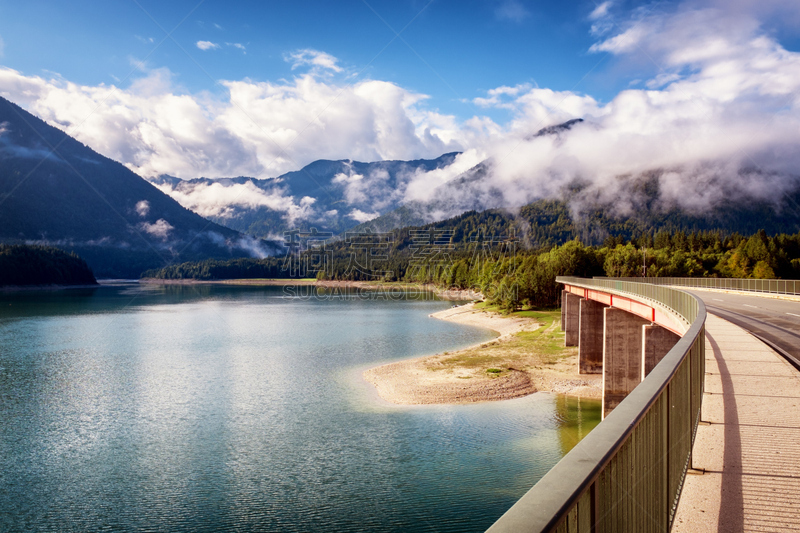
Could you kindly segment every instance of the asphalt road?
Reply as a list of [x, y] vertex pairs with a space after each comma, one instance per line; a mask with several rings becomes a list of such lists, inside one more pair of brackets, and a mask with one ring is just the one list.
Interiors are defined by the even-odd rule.
[[800, 301], [786, 300], [757, 296], [691, 289], [687, 291], [703, 299], [708, 311], [749, 331], [773, 347], [800, 370]]

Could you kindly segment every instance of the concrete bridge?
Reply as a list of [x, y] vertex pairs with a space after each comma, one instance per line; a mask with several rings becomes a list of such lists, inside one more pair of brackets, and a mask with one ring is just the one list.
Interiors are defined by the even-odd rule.
[[[659, 283], [720, 285], [719, 280], [639, 280], [558, 278], [562, 284], [562, 327], [567, 345], [579, 347], [581, 373], [603, 373], [603, 422], [572, 450], [488, 531], [494, 532], [527, 531], [545, 532], [738, 531], [800, 531], [800, 373], [792, 364], [800, 367], [800, 284], [796, 284], [794, 303], [785, 294], [791, 281], [755, 283], [751, 280], [727, 280], [734, 289], [757, 291], [753, 286], [772, 288], [783, 294], [744, 296], [692, 289], [692, 294]], [[706, 304], [717, 316], [706, 314]], [[784, 298], [769, 301], [762, 296]]]
[[562, 295], [562, 328], [565, 332], [565, 346], [579, 346], [579, 364], [581, 374], [603, 374], [603, 417], [612, 411], [652, 370], [674, 346], [689, 327], [679, 316], [669, 312], [656, 302], [646, 302], [597, 289], [590, 289], [566, 283]]

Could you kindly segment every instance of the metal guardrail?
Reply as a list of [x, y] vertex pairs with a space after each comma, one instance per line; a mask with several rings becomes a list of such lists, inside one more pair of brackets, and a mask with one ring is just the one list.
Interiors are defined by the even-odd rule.
[[609, 278], [597, 277], [593, 279], [610, 280], [617, 280], [644, 283], [656, 285], [667, 285], [717, 289], [746, 291], [793, 295], [800, 295], [800, 280], [762, 279], [728, 278], [685, 278], [663, 277], [649, 277]]
[[595, 428], [489, 529], [488, 533], [525, 532], [591, 533], [610, 532], [663, 532], [671, 529], [686, 472], [691, 463], [691, 453], [700, 413], [705, 373], [704, 335], [706, 312], [703, 302], [688, 293], [666, 287], [627, 281], [559, 277], [556, 281], [579, 287], [601, 289], [612, 293], [663, 304], [691, 324], [687, 332], [642, 382]]

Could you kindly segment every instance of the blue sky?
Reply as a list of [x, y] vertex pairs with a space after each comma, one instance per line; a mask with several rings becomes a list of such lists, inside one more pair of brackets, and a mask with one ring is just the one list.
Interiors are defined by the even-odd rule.
[[[614, 72], [606, 55], [588, 52], [597, 38], [591, 34], [589, 16], [599, 3], [588, 1], [564, 2], [525, 2], [521, 0], [403, 1], [379, 2], [375, 0], [272, 2], [162, 1], [140, 0], [123, 2], [92, 1], [72, 2], [5, 2], [0, 5], [0, 36], [5, 42], [2, 64], [28, 75], [60, 74], [67, 80], [84, 85], [113, 84], [126, 86], [139, 75], [131, 61], [143, 59], [150, 68], [169, 67], [177, 84], [191, 92], [223, 90], [214, 81], [249, 78], [256, 81], [276, 80], [296, 75], [284, 56], [298, 49], [315, 49], [337, 57], [342, 71], [338, 76], [349, 81], [368, 78], [392, 81], [412, 91], [429, 95], [434, 108], [466, 118], [476, 113], [471, 100], [498, 86], [528, 83], [559, 90], [585, 91], [605, 101], [630, 81], [631, 73]], [[220, 47], [204, 51], [196, 48], [199, 41], [213, 42]], [[622, 13], [636, 6], [617, 4], [611, 8]], [[489, 114], [502, 121], [503, 111], [493, 110]]]

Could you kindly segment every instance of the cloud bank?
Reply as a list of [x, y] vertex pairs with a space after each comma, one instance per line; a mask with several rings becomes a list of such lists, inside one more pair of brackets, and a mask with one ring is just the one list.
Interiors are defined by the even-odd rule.
[[[507, 206], [520, 205], [535, 198], [560, 196], [566, 188], [583, 189], [585, 198], [617, 203], [621, 211], [633, 209], [629, 181], [644, 175], [656, 175], [663, 203], [699, 210], [727, 198], [776, 199], [798, 185], [800, 129], [800, 54], [783, 48], [764, 20], [800, 21], [800, 7], [783, 2], [692, 0], [677, 5], [659, 3], [622, 14], [614, 1], [597, 4], [584, 16], [588, 30], [596, 40], [586, 53], [611, 55], [620, 71], [635, 71], [639, 79], [606, 103], [578, 91], [552, 89], [524, 84], [497, 87], [471, 100], [478, 109], [504, 109], [512, 117], [502, 125], [481, 114], [463, 120], [435, 111], [428, 97], [387, 81], [369, 79], [347, 84], [347, 70], [333, 55], [309, 48], [289, 52], [283, 57], [297, 73], [293, 79], [276, 81], [220, 80], [226, 91], [222, 98], [182, 92], [167, 69], [150, 69], [129, 87], [85, 86], [0, 68], [0, 93], [143, 176], [168, 174], [182, 178], [233, 176], [273, 177], [319, 159], [379, 160], [433, 158], [450, 151], [464, 151], [449, 168], [408, 176], [399, 192], [381, 193], [381, 177], [344, 175], [339, 178], [353, 204], [375, 197], [378, 207], [348, 211], [354, 220], [366, 220], [380, 210], [379, 203], [399, 193], [404, 200], [427, 200], [435, 190], [486, 158], [491, 162], [481, 185]], [[251, 203], [280, 211], [290, 218], [302, 217], [308, 208], [301, 200], [243, 185], [227, 188], [209, 186], [179, 201], [206, 215], [224, 216], [226, 206]], [[536, 136], [539, 129], [583, 117], [568, 133]], [[516, 2], [499, 2], [497, 15], [513, 19], [527, 16]], [[207, 51], [217, 45], [201, 40], [196, 46]], [[165, 191], [178, 198], [181, 191]]]
[[[800, 54], [784, 49], [748, 11], [736, 11], [692, 2], [668, 12], [642, 9], [625, 18], [613, 19], [611, 4], [600, 4], [590, 16], [599, 38], [589, 52], [612, 54], [621, 65], [647, 63], [653, 74], [604, 104], [589, 95], [528, 86], [500, 87], [473, 101], [476, 105], [510, 110], [515, 115], [501, 134], [485, 141], [484, 148], [490, 156], [490, 173], [479, 187], [501, 192], [504, 205], [521, 205], [536, 198], [561, 196], [566, 189], [584, 189], [575, 201], [614, 203], [622, 215], [631, 213], [637, 204], [632, 182], [645, 177], [657, 180], [663, 208], [679, 206], [696, 212], [730, 198], [778, 201], [784, 193], [797, 188], [800, 170]], [[538, 129], [579, 117], [585, 119], [566, 134], [535, 136]]]
[[279, 186], [266, 190], [259, 188], [250, 181], [224, 185], [218, 182], [208, 183], [196, 183], [182, 182], [176, 186], [167, 182], [153, 183], [156, 187], [176, 200], [183, 206], [205, 217], [229, 218], [235, 213], [234, 208], [255, 209], [263, 207], [282, 213], [288, 224], [291, 225], [299, 219], [305, 220], [312, 215], [313, 198], [304, 197], [296, 201]]
[[[425, 109], [422, 105], [426, 97], [387, 81], [367, 80], [351, 84], [326, 80], [311, 72], [302, 74], [289, 81], [261, 82], [246, 80], [220, 82], [227, 91], [227, 98], [221, 101], [202, 95], [183, 94], [175, 87], [169, 69], [152, 69], [125, 90], [112, 85], [84, 86], [57, 79], [28, 76], [9, 68], [0, 68], [0, 94], [67, 132], [104, 155], [121, 162], [144, 177], [168, 174], [182, 178], [243, 175], [264, 178], [295, 170], [317, 159], [350, 159], [363, 160], [434, 158], [446, 152], [462, 150], [466, 144], [462, 130], [453, 118]], [[321, 55], [309, 58], [305, 51], [298, 60], [320, 65], [328, 63]]]

